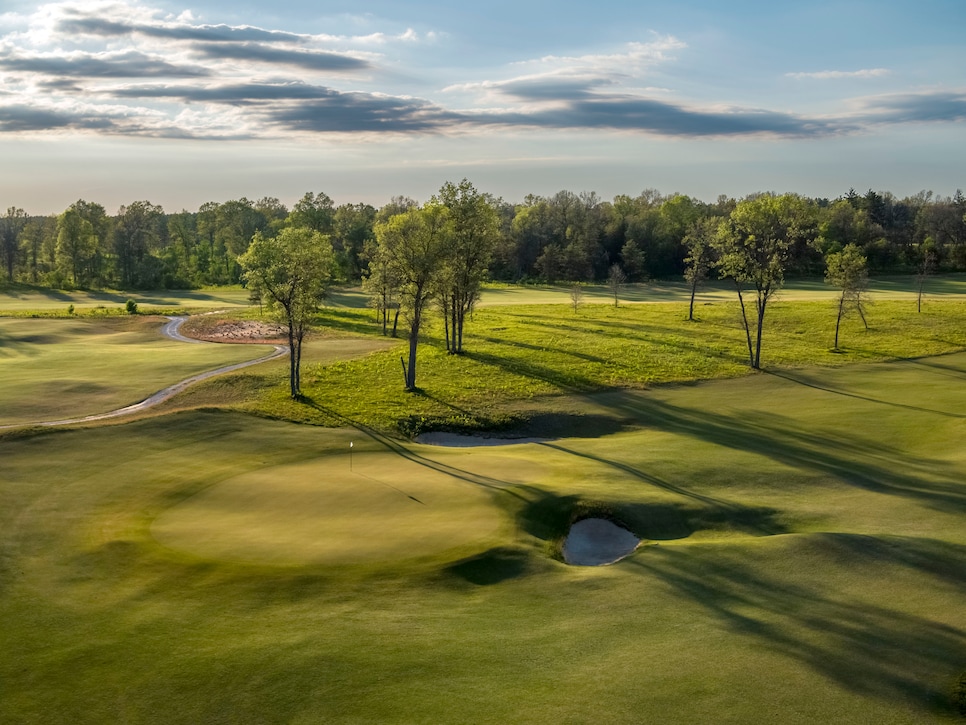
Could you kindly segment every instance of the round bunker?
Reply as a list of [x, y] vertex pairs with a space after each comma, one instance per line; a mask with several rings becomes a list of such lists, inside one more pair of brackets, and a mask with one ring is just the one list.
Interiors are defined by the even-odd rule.
[[640, 541], [634, 534], [609, 520], [601, 518], [588, 518], [577, 521], [572, 525], [563, 545], [563, 557], [566, 564], [584, 566], [598, 566], [614, 563], [632, 553], [637, 547]]

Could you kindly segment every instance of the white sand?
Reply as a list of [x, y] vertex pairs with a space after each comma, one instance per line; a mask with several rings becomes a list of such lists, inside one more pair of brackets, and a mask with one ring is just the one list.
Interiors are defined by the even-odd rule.
[[572, 565], [597, 566], [613, 563], [631, 554], [637, 547], [640, 541], [633, 533], [608, 520], [600, 518], [587, 518], [573, 524], [563, 546], [563, 554], [565, 562]]

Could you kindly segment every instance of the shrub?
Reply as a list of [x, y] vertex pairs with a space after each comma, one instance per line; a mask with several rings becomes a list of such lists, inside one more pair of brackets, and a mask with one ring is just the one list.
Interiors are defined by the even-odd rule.
[[138, 314], [138, 306], [137, 302], [133, 299], [128, 299], [125, 307], [128, 314], [133, 315]]

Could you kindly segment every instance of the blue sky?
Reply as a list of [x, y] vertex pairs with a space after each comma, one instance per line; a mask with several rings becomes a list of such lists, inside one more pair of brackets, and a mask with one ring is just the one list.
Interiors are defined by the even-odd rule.
[[0, 206], [17, 205], [33, 213], [58, 212], [78, 198], [101, 202], [111, 211], [138, 198], [174, 211], [228, 198], [276, 196], [290, 205], [306, 191], [325, 191], [338, 202], [365, 201], [379, 205], [398, 194], [425, 200], [445, 181], [468, 177], [477, 187], [511, 201], [559, 190], [596, 191], [605, 198], [652, 188], [710, 199], [768, 190], [834, 197], [851, 188], [887, 190], [902, 196], [927, 188], [945, 196], [966, 185], [966, 4], [959, 0], [781, 3], [767, 2], [493, 2], [470, 5], [409, 2], [78, 0], [42, 4], [5, 0], [0, 18]]

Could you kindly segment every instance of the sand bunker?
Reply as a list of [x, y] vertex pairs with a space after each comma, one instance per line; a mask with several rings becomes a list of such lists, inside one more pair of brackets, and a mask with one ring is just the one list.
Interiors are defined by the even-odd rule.
[[544, 438], [499, 438], [463, 435], [445, 432], [430, 432], [418, 435], [415, 439], [416, 443], [449, 447], [468, 447], [501, 446], [529, 443], [537, 443], [551, 440]]
[[563, 545], [563, 555], [565, 562], [572, 565], [589, 566], [598, 566], [613, 563], [627, 556], [635, 550], [640, 540], [631, 532], [608, 520], [600, 518], [587, 518], [576, 522], [572, 525]]

